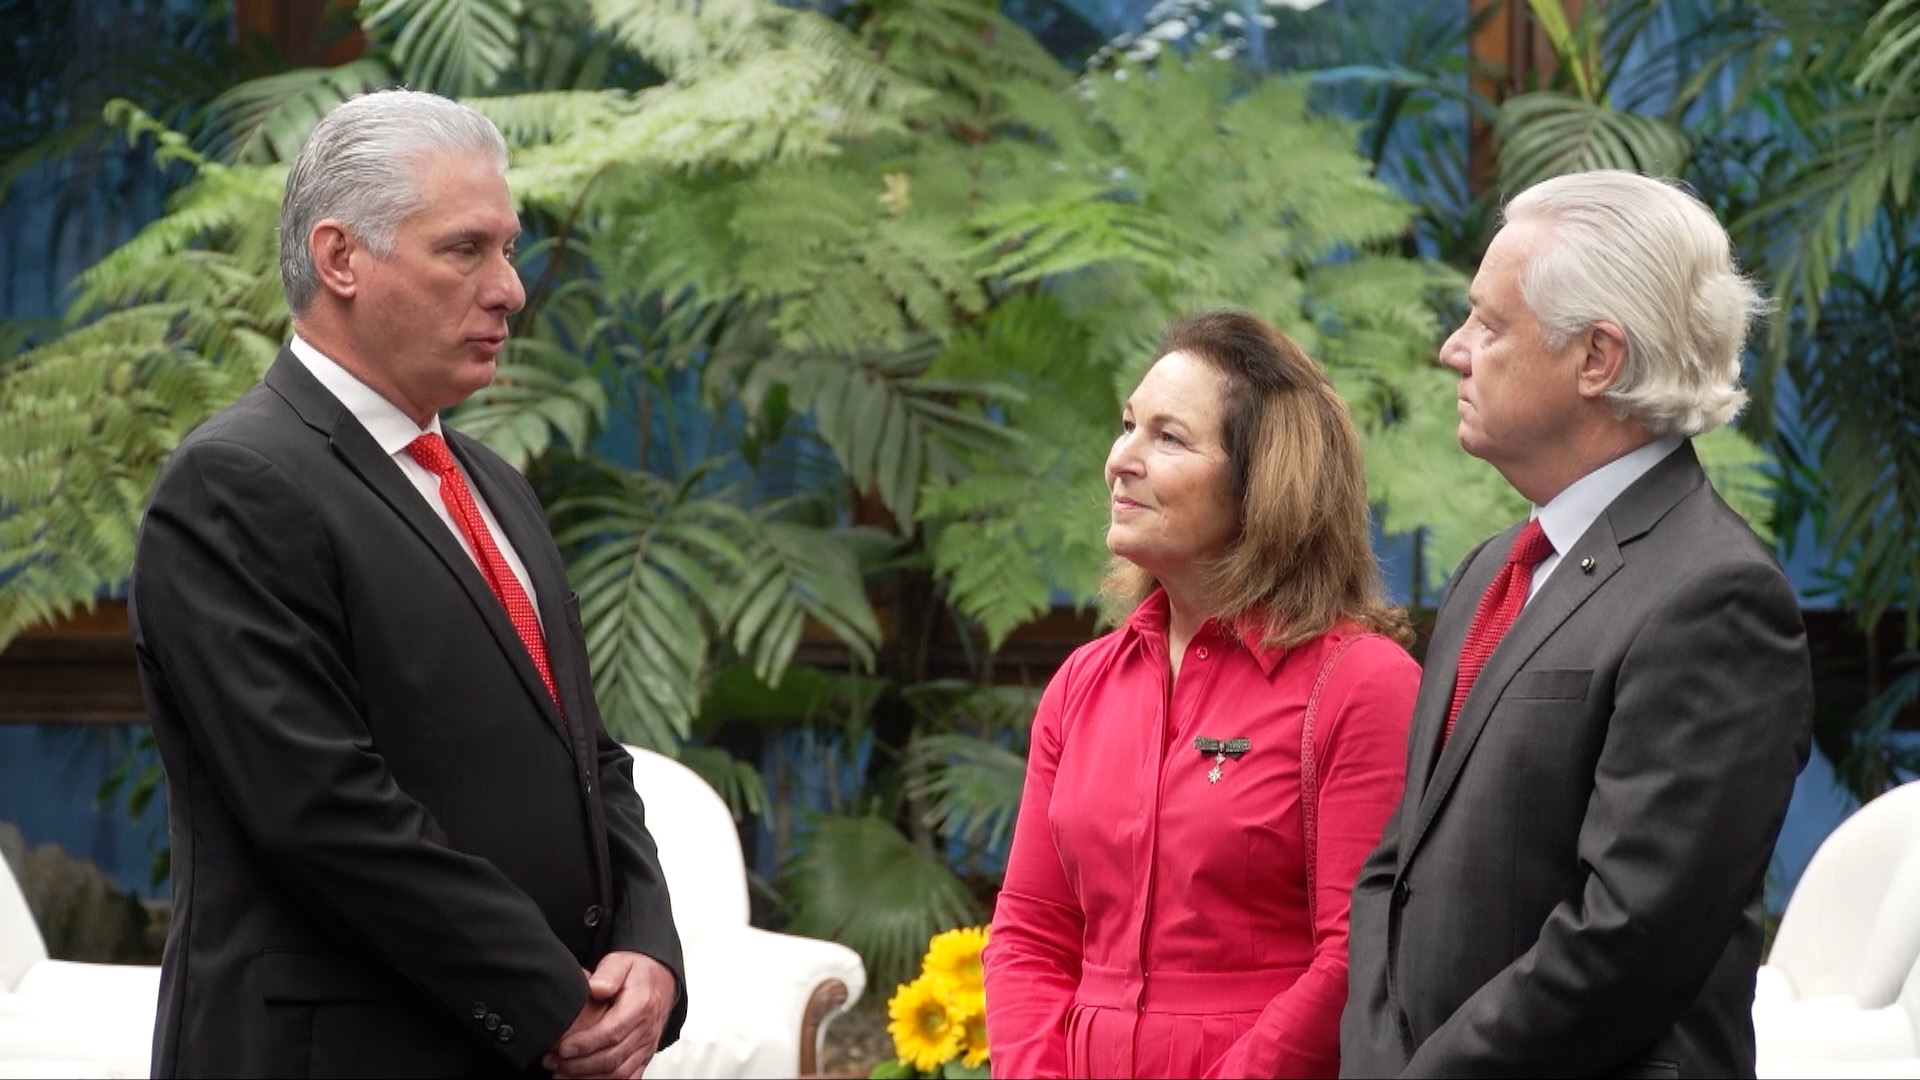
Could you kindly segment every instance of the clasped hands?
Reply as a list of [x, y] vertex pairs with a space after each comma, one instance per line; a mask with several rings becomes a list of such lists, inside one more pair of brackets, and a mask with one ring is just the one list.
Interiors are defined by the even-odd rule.
[[576, 1080], [592, 1077], [640, 1078], [658, 1047], [664, 1025], [676, 1001], [676, 981], [670, 970], [653, 958], [636, 952], [611, 952], [588, 975], [589, 999], [577, 1017], [543, 1058], [542, 1065], [557, 1077]]

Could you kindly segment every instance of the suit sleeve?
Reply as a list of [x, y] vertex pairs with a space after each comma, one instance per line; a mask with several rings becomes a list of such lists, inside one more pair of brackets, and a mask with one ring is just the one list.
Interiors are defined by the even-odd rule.
[[632, 782], [633, 759], [627, 750], [596, 724], [599, 782], [606, 813], [609, 850], [616, 897], [610, 949], [643, 953], [670, 968], [676, 979], [676, 1002], [663, 1028], [660, 1049], [675, 1043], [686, 1019], [689, 1003], [685, 961], [655, 843], [646, 827], [644, 805]]
[[1655, 598], [1614, 679], [1612, 709], [1578, 843], [1578, 857], [1587, 869], [1584, 891], [1551, 910], [1534, 945], [1476, 992], [1415, 1053], [1406, 1075], [1543, 1075], [1565, 1061], [1607, 1062], [1667, 1031], [1699, 992], [1760, 887], [1808, 744], [1811, 682], [1804, 630], [1796, 600], [1777, 566], [1753, 559], [1692, 578], [1666, 598]]
[[1031, 728], [1026, 776], [1002, 889], [998, 894], [984, 964], [990, 1069], [995, 1077], [1065, 1077], [1067, 1069], [1066, 1017], [1081, 977], [1084, 915], [1060, 861], [1053, 839], [1049, 810], [1064, 737], [1063, 716], [1068, 685], [1076, 666], [1070, 658], [1044, 691]]
[[1330, 1076], [1337, 1066], [1339, 1021], [1348, 993], [1349, 900], [1364, 859], [1377, 843], [1404, 787], [1408, 726], [1419, 681], [1419, 668], [1405, 652], [1385, 638], [1366, 638], [1337, 665], [1324, 690], [1316, 720], [1320, 772], [1316, 841], [1314, 953], [1310, 967], [1293, 985], [1270, 1002], [1254, 1025], [1208, 1073], [1220, 1077]]
[[157, 486], [140, 538], [133, 585], [144, 648], [151, 652], [206, 773], [181, 780], [214, 788], [250, 838], [266, 870], [325, 928], [400, 975], [481, 1039], [468, 1011], [480, 1000], [522, 1033], [511, 1043], [483, 1040], [525, 1070], [554, 1042], [588, 999], [584, 975], [570, 951], [553, 935], [535, 903], [486, 860], [451, 849], [438, 822], [396, 784], [361, 714], [343, 597], [326, 524], [300, 483], [252, 450], [230, 442], [203, 441], [180, 451]]

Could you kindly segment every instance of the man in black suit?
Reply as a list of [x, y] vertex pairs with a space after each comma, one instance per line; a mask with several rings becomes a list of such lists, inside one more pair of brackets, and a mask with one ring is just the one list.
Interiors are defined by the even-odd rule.
[[281, 265], [295, 336], [257, 386], [182, 442], [158, 480], [140, 535], [130, 593], [131, 630], [169, 790], [174, 912], [164, 955], [153, 1061], [154, 1076], [637, 1076], [684, 1022], [687, 982], [666, 888], [623, 748], [604, 731], [593, 697], [577, 603], [531, 487], [493, 452], [441, 426], [437, 415], [488, 384], [524, 290], [511, 261], [520, 225], [505, 183], [506, 145], [481, 114], [432, 94], [386, 90], [342, 103], [319, 123], [289, 174], [281, 219]]
[[1737, 382], [1747, 326], [1764, 304], [1733, 266], [1728, 238], [1707, 207], [1671, 185], [1628, 172], [1602, 171], [1547, 180], [1513, 199], [1470, 289], [1471, 314], [1441, 349], [1440, 361], [1458, 373], [1459, 440], [1534, 504], [1533, 520], [1487, 541], [1457, 568], [1436, 617], [1411, 730], [1407, 789], [1352, 894], [1349, 998], [1342, 1020], [1342, 1076], [1754, 1076], [1756, 1051], [1750, 1009], [1762, 944], [1764, 876], [1809, 742], [1812, 695], [1806, 638], [1795, 594], [1769, 551], [1712, 490], [1690, 438], [1729, 421], [1746, 399]]

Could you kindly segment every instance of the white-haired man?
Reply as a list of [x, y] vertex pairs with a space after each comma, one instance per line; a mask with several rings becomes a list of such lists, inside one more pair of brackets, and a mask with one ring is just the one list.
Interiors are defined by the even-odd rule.
[[1342, 1019], [1342, 1076], [1754, 1076], [1755, 1052], [1750, 1004], [1762, 943], [1764, 874], [1809, 744], [1812, 695], [1807, 643], [1795, 593], [1769, 551], [1711, 489], [1689, 440], [1731, 419], [1746, 398], [1737, 385], [1746, 330], [1763, 302], [1733, 266], [1727, 234], [1707, 207], [1668, 182], [1603, 170], [1545, 181], [1514, 198], [1470, 288], [1471, 314], [1443, 345], [1440, 361], [1458, 373], [1459, 440], [1534, 504], [1530, 519], [1485, 542], [1457, 568], [1436, 617], [1412, 724], [1407, 789], [1352, 894], [1349, 998]]

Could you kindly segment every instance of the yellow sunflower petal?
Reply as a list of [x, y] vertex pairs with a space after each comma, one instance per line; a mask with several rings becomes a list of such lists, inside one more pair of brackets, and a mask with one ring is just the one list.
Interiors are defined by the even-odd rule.
[[984, 1010], [966, 1017], [961, 1026], [963, 1034], [960, 1048], [963, 1054], [962, 1064], [969, 1068], [978, 1068], [988, 1060], [989, 1051]]
[[960, 1025], [954, 1023], [940, 997], [937, 981], [924, 975], [911, 983], [900, 985], [888, 1004], [889, 1021], [888, 1026], [898, 1058], [921, 1071], [931, 1071], [952, 1058], [959, 1052], [965, 1034]]
[[931, 939], [923, 964], [926, 974], [947, 980], [958, 990], [978, 992], [983, 983], [981, 957], [988, 935], [986, 927], [963, 927], [939, 934]]

